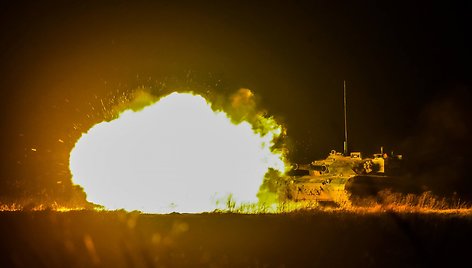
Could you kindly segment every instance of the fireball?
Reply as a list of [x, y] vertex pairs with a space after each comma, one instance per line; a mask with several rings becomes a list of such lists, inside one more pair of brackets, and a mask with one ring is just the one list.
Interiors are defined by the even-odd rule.
[[202, 96], [189, 93], [173, 93], [138, 111], [125, 110], [114, 120], [97, 124], [81, 136], [70, 153], [70, 166], [73, 182], [83, 188], [90, 202], [101, 205], [108, 209], [138, 210], [149, 213], [187, 212], [191, 213], [210, 211], [221, 208], [229, 197], [237, 204], [253, 204], [258, 202], [257, 195], [264, 176], [270, 168], [283, 171], [284, 167], [283, 155], [279, 152], [274, 152], [272, 148], [274, 139], [281, 134], [281, 127], [272, 120], [261, 118], [267, 129], [258, 132], [247, 120], [235, 124], [226, 112], [213, 110], [210, 103]]

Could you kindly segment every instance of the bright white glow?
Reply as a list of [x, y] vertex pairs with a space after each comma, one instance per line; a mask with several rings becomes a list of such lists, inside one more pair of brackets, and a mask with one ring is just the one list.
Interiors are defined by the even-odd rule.
[[[154, 213], [211, 211], [224, 205], [226, 199], [230, 193], [237, 204], [258, 202], [256, 195], [266, 172], [271, 167], [282, 171], [284, 167], [281, 155], [270, 151], [274, 135], [280, 135], [280, 127], [263, 136], [254, 132], [250, 124], [245, 121], [235, 126], [224, 112], [214, 112], [203, 97], [186, 93], [172, 93], [140, 111], [136, 112], [129, 110], [124, 112], [115, 120], [98, 124], [93, 127], [79, 139], [70, 155], [70, 167], [74, 183], [84, 187], [88, 201], [102, 205], [109, 209], [137, 210]], [[217, 200], [224, 202], [218, 205]]]

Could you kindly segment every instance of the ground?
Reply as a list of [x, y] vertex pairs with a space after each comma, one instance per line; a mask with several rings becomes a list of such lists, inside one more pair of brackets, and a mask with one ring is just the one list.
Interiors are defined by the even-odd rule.
[[78, 211], [65, 212], [42, 211], [38, 212], [1, 212], [0, 217], [0, 230], [1, 244], [0, 267], [417, 267], [445, 265], [450, 266], [469, 260], [469, 247], [472, 236], [472, 215], [445, 214], [391, 213], [387, 212], [362, 214], [349, 212], [300, 212], [285, 214], [250, 215], [226, 213], [182, 214], [154, 215], [120, 211], [112, 212]]

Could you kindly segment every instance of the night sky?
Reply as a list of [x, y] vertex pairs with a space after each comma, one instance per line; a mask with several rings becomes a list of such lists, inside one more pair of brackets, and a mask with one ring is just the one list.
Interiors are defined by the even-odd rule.
[[102, 100], [106, 107], [118, 95], [143, 87], [159, 95], [174, 89], [189, 89], [208, 94], [229, 96], [241, 87], [252, 89], [259, 101], [259, 107], [280, 120], [287, 128], [291, 161], [306, 162], [326, 156], [331, 149], [342, 150], [343, 134], [343, 80], [347, 81], [350, 150], [375, 153], [381, 145], [387, 150], [402, 154], [411, 161], [418, 182], [449, 193], [457, 191], [466, 193], [472, 184], [466, 168], [471, 165], [471, 126], [469, 122], [471, 77], [470, 73], [471, 51], [470, 29], [472, 8], [469, 2], [401, 1], [357, 4], [328, 1], [272, 1], [264, 3], [233, 1], [200, 2], [146, 1], [1, 1], [0, 6], [0, 98], [1, 149], [0, 200], [35, 198], [51, 200], [67, 200], [75, 193], [71, 186], [68, 164], [69, 153], [80, 134], [102, 120]]

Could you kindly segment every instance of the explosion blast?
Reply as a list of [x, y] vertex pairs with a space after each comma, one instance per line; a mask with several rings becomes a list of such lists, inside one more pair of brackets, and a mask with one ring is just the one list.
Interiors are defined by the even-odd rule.
[[70, 167], [74, 183], [82, 186], [87, 195], [87, 200], [110, 209], [138, 210], [151, 213], [188, 212], [197, 212], [212, 211], [221, 207], [229, 197], [238, 204], [253, 204], [258, 201], [256, 196], [262, 183], [264, 176], [270, 168], [284, 171], [283, 155], [271, 150], [274, 138], [281, 134], [281, 128], [272, 120], [265, 119], [265, 123], [271, 125], [262, 132], [255, 131], [251, 124], [245, 121], [235, 124], [225, 112], [212, 110], [211, 105], [201, 96], [188, 93], [173, 93], [139, 111], [127, 110], [121, 113], [117, 119], [95, 125], [78, 140], [70, 155]]

